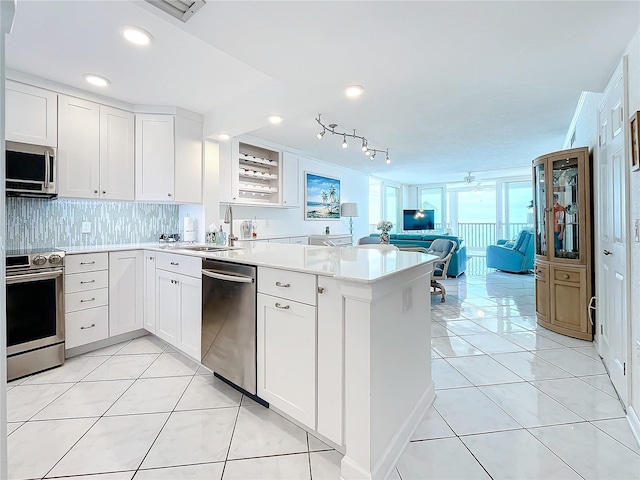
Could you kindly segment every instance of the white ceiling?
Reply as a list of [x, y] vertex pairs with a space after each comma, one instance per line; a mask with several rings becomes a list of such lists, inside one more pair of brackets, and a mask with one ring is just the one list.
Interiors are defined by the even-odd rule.
[[[471, 170], [479, 178], [497, 176], [493, 170], [511, 167], [510, 173], [529, 173], [531, 158], [561, 148], [581, 91], [602, 92], [639, 24], [640, 2], [628, 1], [439, 2], [433, 1], [295, 1], [209, 1], [185, 25], [144, 1], [47, 1], [19, 0], [14, 28], [7, 41], [6, 67], [90, 91], [81, 74], [92, 72], [108, 77], [112, 82], [101, 94], [136, 104], [174, 105], [205, 114], [205, 135], [224, 131], [236, 135], [246, 133], [299, 150], [309, 156], [407, 184], [460, 180]], [[381, 155], [372, 161], [363, 155], [356, 140], [345, 151], [338, 136], [315, 137], [320, 129], [314, 119], [320, 112], [325, 123], [337, 123], [344, 130], [366, 136], [375, 148], [389, 149], [392, 165], [386, 165]], [[152, 46], [140, 49], [127, 44], [117, 30], [126, 23], [142, 27], [154, 35]], [[344, 85], [361, 83], [366, 90], [359, 99], [349, 100], [341, 93]], [[269, 125], [267, 117], [275, 112], [286, 118], [280, 126]]]

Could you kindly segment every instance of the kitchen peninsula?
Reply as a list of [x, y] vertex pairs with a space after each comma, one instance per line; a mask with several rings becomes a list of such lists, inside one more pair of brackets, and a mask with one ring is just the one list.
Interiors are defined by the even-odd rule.
[[[69, 247], [66, 258], [84, 255], [107, 255], [111, 258], [145, 258], [144, 307], [155, 306], [154, 311], [166, 313], [159, 302], [165, 298], [158, 286], [148, 288], [159, 277], [154, 272], [174, 267], [176, 276], [191, 289], [190, 304], [197, 302], [200, 257], [257, 266], [257, 392], [272, 408], [329, 443], [342, 453], [341, 473], [342, 479], [387, 478], [423, 415], [434, 399], [430, 354], [430, 306], [429, 279], [436, 257], [420, 253], [368, 249], [248, 242], [243, 248], [215, 251], [198, 251], [196, 246], [159, 246], [150, 244], [96, 247]], [[188, 344], [188, 338], [200, 338], [200, 331], [178, 335], [177, 348], [199, 361], [200, 350], [196, 340]], [[163, 339], [160, 324], [151, 326], [146, 309], [144, 328]], [[110, 285], [116, 274], [121, 278], [123, 269], [116, 266], [117, 273], [109, 271]], [[153, 275], [146, 262], [148, 258], [156, 260]], [[110, 311], [127, 311], [121, 307], [110, 304]], [[116, 320], [118, 325], [127, 325], [123, 320]]]

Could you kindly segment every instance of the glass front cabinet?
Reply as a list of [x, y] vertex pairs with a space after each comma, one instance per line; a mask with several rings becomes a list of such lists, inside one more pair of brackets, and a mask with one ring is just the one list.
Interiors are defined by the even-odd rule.
[[586, 147], [561, 151], [541, 156], [533, 161], [535, 249], [535, 279], [536, 313], [538, 324], [555, 332], [586, 340], [592, 340], [592, 326], [588, 313], [588, 302], [593, 294], [592, 267], [592, 207], [589, 151]]

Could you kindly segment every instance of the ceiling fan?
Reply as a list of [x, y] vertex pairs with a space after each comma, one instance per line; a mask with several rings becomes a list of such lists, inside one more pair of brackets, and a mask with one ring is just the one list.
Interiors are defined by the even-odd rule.
[[473, 183], [476, 179], [476, 177], [470, 173], [469, 171], [467, 176], [463, 178], [464, 182], [468, 183], [469, 184]]

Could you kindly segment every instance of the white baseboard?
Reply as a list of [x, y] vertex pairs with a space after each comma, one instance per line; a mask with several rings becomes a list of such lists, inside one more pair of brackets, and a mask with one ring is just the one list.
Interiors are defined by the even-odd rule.
[[640, 419], [638, 414], [630, 404], [627, 409], [627, 419], [637, 442], [640, 446]]
[[432, 381], [399, 429], [387, 446], [373, 467], [371, 472], [367, 472], [364, 468], [345, 455], [341, 463], [341, 480], [361, 479], [372, 480], [384, 480], [388, 478], [395, 467], [400, 457], [409, 443], [413, 435], [427, 411], [431, 406], [435, 398], [435, 387]]

